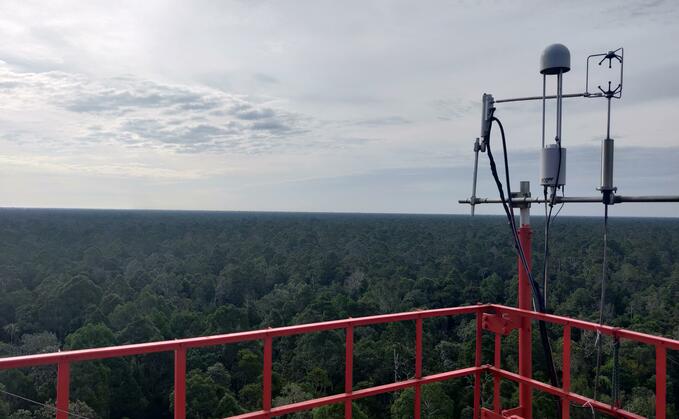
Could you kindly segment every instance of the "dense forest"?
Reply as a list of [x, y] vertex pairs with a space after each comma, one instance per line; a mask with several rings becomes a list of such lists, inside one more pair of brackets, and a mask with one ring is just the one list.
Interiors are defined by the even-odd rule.
[[[44, 210], [0, 209], [0, 357], [188, 337], [417, 309], [448, 307], [484, 302], [516, 305], [516, 260], [507, 223], [502, 217], [460, 216]], [[611, 267], [605, 310], [606, 323], [679, 339], [679, 219], [611, 219], [608, 250]], [[72, 366], [71, 398], [73, 411], [86, 418], [140, 418], [171, 417], [173, 363], [171, 353], [81, 363]], [[256, 342], [188, 351], [187, 412], [190, 418], [224, 417], [260, 408], [262, 346]], [[602, 262], [601, 219], [560, 217], [553, 226], [549, 308], [550, 312], [597, 321]], [[277, 339], [274, 344], [274, 405], [343, 392], [344, 334], [340, 331]], [[414, 324], [406, 322], [355, 329], [355, 389], [413, 377]], [[57, 372], [53, 366], [0, 371], [0, 418], [51, 418]], [[425, 322], [424, 374], [473, 365], [474, 318], [465, 316]], [[623, 342], [620, 351], [622, 406], [642, 415], [654, 416], [654, 348]], [[472, 379], [458, 379], [423, 387], [423, 409], [426, 418], [471, 418]], [[354, 418], [411, 418], [413, 393], [409, 390], [356, 401]], [[573, 335], [573, 390], [591, 396], [593, 389], [596, 335], [580, 331]], [[679, 354], [669, 351], [668, 356], [669, 418], [679, 413]], [[613, 342], [605, 339], [600, 398], [610, 401]], [[343, 418], [341, 405], [293, 415], [297, 418]], [[554, 417], [554, 401], [536, 393], [535, 417]], [[503, 365], [516, 369], [516, 334], [505, 339]], [[535, 219], [534, 256], [535, 274], [540, 275], [542, 239], [540, 219]], [[536, 336], [533, 355], [535, 376], [546, 381], [542, 353]], [[517, 401], [517, 387], [509, 382], [502, 390], [508, 406]], [[551, 330], [557, 368], [560, 363], [560, 330]], [[492, 362], [491, 336], [487, 337], [483, 362]], [[484, 382], [484, 404], [492, 401], [492, 382]], [[590, 409], [573, 408], [574, 417], [592, 417]], [[8, 393], [49, 404], [42, 407]]]

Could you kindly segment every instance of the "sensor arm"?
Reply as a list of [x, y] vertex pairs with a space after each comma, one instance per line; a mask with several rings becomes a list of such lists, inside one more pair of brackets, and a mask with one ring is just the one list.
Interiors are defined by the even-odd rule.
[[[501, 99], [495, 100], [494, 103], [504, 103], [525, 101], [542, 100], [544, 96], [530, 96], [528, 97], [522, 97]], [[598, 97], [603, 97], [604, 95], [600, 93], [590, 93], [585, 92], [581, 93], [564, 94], [560, 96], [563, 98], [574, 98], [583, 97], [587, 98]], [[546, 99], [556, 99], [558, 95], [549, 95], [544, 97]]]
[[[635, 202], [639, 203], [650, 202], [679, 202], [679, 195], [634, 196], [628, 196], [614, 195], [613, 198], [614, 203], [618, 203]], [[603, 203], [603, 196], [587, 197], [565, 197], [557, 196], [553, 199], [555, 203]], [[475, 198], [473, 202], [469, 199], [459, 200], [458, 203], [474, 205], [483, 204], [498, 204], [504, 202], [499, 198]], [[552, 201], [552, 198], [545, 199], [538, 197], [527, 198], [517, 197], [513, 197], [511, 202], [515, 204], [528, 203], [548, 203]], [[510, 202], [506, 198], [505, 202]]]

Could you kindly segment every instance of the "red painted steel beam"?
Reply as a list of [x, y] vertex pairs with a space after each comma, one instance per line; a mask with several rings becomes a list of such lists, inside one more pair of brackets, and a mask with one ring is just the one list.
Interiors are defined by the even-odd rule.
[[554, 387], [548, 384], [532, 379], [525, 378], [518, 374], [503, 370], [497, 369], [492, 366], [486, 366], [486, 370], [493, 374], [497, 374], [507, 379], [520, 383], [528, 384], [533, 388], [555, 396], [564, 398], [580, 405], [590, 406], [596, 410], [621, 418], [630, 419], [645, 419], [644, 417], [636, 414], [616, 407], [616, 406], [603, 403], [581, 395], [573, 393], [566, 393], [560, 388]]
[[661, 346], [657, 346], [656, 349], [656, 419], [666, 419], [666, 349]]
[[[500, 392], [501, 388], [501, 378], [498, 374], [493, 377], [494, 384], [493, 382], [493, 397], [494, 413], [500, 414], [502, 409], [501, 396]], [[495, 334], [494, 347], [494, 366], [499, 369], [501, 368], [501, 334]]]
[[174, 419], [185, 419], [186, 415], [186, 350], [180, 346], [174, 353]]
[[568, 325], [583, 330], [598, 331], [605, 335], [638, 342], [650, 345], [660, 345], [673, 350], [679, 350], [679, 340], [674, 340], [669, 338], [631, 331], [629, 330], [590, 322], [561, 316], [542, 313], [529, 310], [524, 310], [506, 306], [492, 304], [491, 307], [503, 313], [515, 313], [521, 316], [529, 318], [533, 320], [543, 320], [550, 323], [562, 325]]
[[518, 415], [512, 414], [508, 415], [507, 412], [503, 412], [503, 414], [498, 414], [493, 411], [483, 408], [481, 410], [482, 415], [482, 419], [524, 419], [524, 418]]
[[[353, 326], [349, 325], [346, 329], [345, 356], [345, 394], [350, 395], [353, 390], [353, 339], [354, 341], [353, 332]], [[347, 399], [344, 404], [345, 414], [345, 419], [352, 419], [352, 403], [351, 399]]]
[[[475, 363], [475, 368], [481, 368], [482, 360], [482, 317], [483, 313], [478, 312], [476, 316]], [[481, 391], [481, 370], [477, 370], [474, 380], [474, 410], [473, 419], [480, 419]]]
[[70, 377], [70, 363], [62, 361], [58, 363], [57, 376], [57, 393], [56, 410], [57, 408], [56, 417], [58, 419], [68, 419], [69, 403]]
[[275, 328], [210, 336], [116, 346], [69, 351], [13, 357], [0, 358], [0, 370], [43, 365], [56, 364], [61, 361], [73, 362], [91, 360], [174, 351], [180, 346], [186, 349], [237, 343], [259, 340], [264, 340], [265, 336], [279, 337], [346, 328], [350, 324], [356, 327], [378, 324], [446, 316], [452, 316], [477, 313], [491, 306], [489, 305], [473, 305], [459, 307], [417, 311], [373, 316]]
[[[422, 377], [420, 380], [412, 379], [354, 391], [352, 394], [343, 393], [316, 399], [309, 400], [272, 408], [268, 414], [270, 416], [279, 416], [320, 407], [326, 405], [337, 403], [341, 403], [348, 399], [355, 400], [412, 387], [418, 384], [424, 385], [430, 383], [444, 381], [456, 378], [472, 375], [478, 372], [482, 372], [486, 367], [471, 367]], [[261, 411], [256, 411], [232, 417], [230, 419], [247, 419], [268, 417], [267, 412]]]
[[[564, 328], [563, 333], [562, 378], [562, 388], [565, 394], [570, 393], [570, 385], [571, 377], [570, 373], [571, 367], [571, 327], [567, 324]], [[562, 409], [562, 419], [570, 419], [570, 403], [566, 399], [562, 397], [561, 407]]]
[[[415, 379], [419, 381], [422, 377], [422, 346], [423, 324], [423, 320], [419, 317], [416, 321], [416, 340], [415, 344], [416, 348], [415, 353]], [[421, 384], [415, 384], [414, 411], [414, 419], [420, 419], [421, 415]]]
[[263, 382], [262, 405], [262, 411], [267, 412], [271, 411], [272, 401], [272, 340], [271, 336], [266, 336], [264, 340], [263, 361]]

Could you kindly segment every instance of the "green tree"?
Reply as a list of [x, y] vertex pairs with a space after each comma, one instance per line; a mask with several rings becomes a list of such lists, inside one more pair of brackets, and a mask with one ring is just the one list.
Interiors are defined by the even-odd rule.
[[[421, 409], [423, 418], [432, 419], [445, 419], [454, 417], [454, 402], [446, 392], [442, 383], [434, 383], [422, 386], [422, 402]], [[403, 419], [412, 418], [414, 406], [414, 389], [408, 389], [401, 392], [391, 407], [391, 415], [392, 419]]]

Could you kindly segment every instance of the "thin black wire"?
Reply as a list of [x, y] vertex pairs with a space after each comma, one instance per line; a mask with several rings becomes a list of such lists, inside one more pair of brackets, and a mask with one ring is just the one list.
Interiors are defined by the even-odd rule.
[[6, 391], [7, 390], [0, 389], [0, 393], [2, 393], [31, 403], [54, 410], [56, 412], [63, 412], [68, 414], [68, 415], [77, 417], [85, 419], [89, 419], [91, 418], [66, 410], [57, 408], [57, 407], [27, 398], [23, 396]]
[[[554, 226], [556, 224], [557, 218], [563, 208], [564, 208], [565, 202], [562, 202], [559, 207], [559, 208], [556, 213], [551, 220], [550, 224], [550, 228]], [[561, 189], [562, 193], [562, 198], [566, 197], [565, 196], [565, 188], [563, 185]]]
[[[605, 297], [605, 289], [607, 274], [607, 270], [608, 266], [607, 261], [607, 246], [608, 224], [608, 205], [605, 203], [604, 220], [603, 247], [603, 262], [600, 299], [599, 316], [599, 325], [603, 324]], [[596, 346], [597, 350], [594, 389], [594, 399], [596, 399], [598, 392], [599, 377], [601, 362], [601, 351], [602, 341], [601, 334], [598, 330], [597, 333]]]
[[500, 120], [493, 116], [492, 121], [496, 122], [500, 128], [503, 150], [503, 154], [505, 174], [505, 179], [507, 187], [508, 200], [511, 217], [511, 222], [513, 227], [513, 231], [516, 231], [515, 217], [512, 199], [511, 185], [509, 172], [508, 155], [506, 140], [504, 129], [502, 124]]
[[[504, 189], [498, 175], [497, 169], [490, 145], [490, 134], [492, 127], [492, 122], [496, 122], [500, 129], [503, 141], [503, 149], [505, 160], [505, 175], [509, 184], [509, 171], [507, 163], [506, 140], [503, 126], [499, 120], [493, 116], [494, 109], [491, 109], [490, 114], [491, 124], [486, 141], [487, 152], [489, 160], [491, 171], [499, 193], [501, 202], [509, 223], [511, 229], [515, 247], [525, 272], [526, 272], [533, 292], [533, 304], [537, 311], [544, 312], [542, 297], [539, 287], [534, 279], [518, 237], [513, 213], [508, 206], [504, 193]], [[546, 368], [552, 385], [556, 387], [560, 386], [554, 363], [551, 346], [545, 321], [538, 321], [540, 336], [546, 360]], [[561, 411], [560, 406], [560, 400], [557, 400], [558, 407], [556, 413], [560, 416]]]
[[[545, 299], [544, 304], [546, 308], [547, 304], [547, 292], [548, 273], [549, 251], [549, 237], [552, 218], [552, 212], [556, 201], [557, 191], [559, 187], [560, 174], [562, 155], [561, 139], [557, 137], [556, 142], [558, 146], [558, 159], [556, 175], [554, 185], [554, 190], [551, 198], [549, 204], [547, 204], [547, 194], [548, 186], [544, 186], [545, 208], [546, 215], [544, 229], [544, 246], [543, 269], [543, 285], [545, 294], [544, 299]], [[563, 203], [557, 212], [557, 216], [563, 206]], [[547, 213], [547, 205], [549, 205], [549, 210]]]

